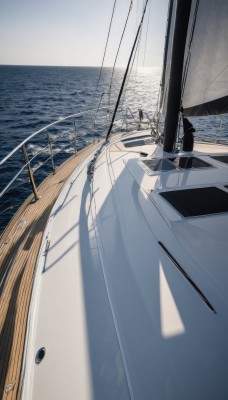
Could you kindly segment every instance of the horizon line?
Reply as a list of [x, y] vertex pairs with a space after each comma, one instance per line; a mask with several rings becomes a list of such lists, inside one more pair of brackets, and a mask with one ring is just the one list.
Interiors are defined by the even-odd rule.
[[[0, 66], [7, 66], [12, 67], [10, 66], [27, 67], [57, 67], [82, 68], [100, 68], [102, 67], [99, 65], [56, 65], [38, 64], [10, 64], [0, 63]], [[147, 69], [152, 68], [161, 68], [162, 66], [149, 66], [142, 67], [144, 66], [138, 66], [137, 68], [141, 69], [143, 68]], [[116, 68], [123, 69], [127, 67], [125, 66], [118, 66], [114, 68]], [[102, 68], [113, 68], [113, 66], [103, 66]]]

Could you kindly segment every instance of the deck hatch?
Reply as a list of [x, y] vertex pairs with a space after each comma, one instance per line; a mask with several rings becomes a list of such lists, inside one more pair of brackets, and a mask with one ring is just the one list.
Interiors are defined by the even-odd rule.
[[187, 189], [174, 191], [160, 192], [159, 194], [173, 206], [182, 216], [187, 217], [191, 217], [207, 215], [223, 213], [228, 211], [228, 193], [216, 187], [207, 187], [205, 188], [201, 188]]
[[216, 160], [220, 162], [228, 164], [228, 154], [226, 155], [220, 155], [210, 156], [211, 158]]
[[213, 167], [212, 165], [207, 162], [196, 157], [177, 157], [173, 158], [169, 158], [169, 162], [170, 160], [175, 166], [179, 168], [184, 169], [204, 168]]
[[152, 159], [148, 160], [143, 160], [142, 162], [147, 168], [147, 170], [154, 171], [166, 171], [175, 170], [176, 168], [174, 165], [167, 160], [165, 159]]
[[145, 138], [147, 139], [142, 139], [132, 140], [134, 139], [128, 140], [123, 140], [122, 142], [126, 148], [133, 147], [142, 146], [150, 144], [154, 143], [152, 142], [154, 141], [150, 138]]

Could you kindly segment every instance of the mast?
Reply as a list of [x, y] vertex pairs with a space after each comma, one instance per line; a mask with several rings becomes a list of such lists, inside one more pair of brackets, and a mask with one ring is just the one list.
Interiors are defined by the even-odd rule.
[[164, 134], [164, 151], [169, 152], [173, 152], [175, 142], [178, 123], [178, 117], [180, 109], [182, 76], [184, 60], [185, 48], [189, 19], [191, 8], [192, 0], [176, 0], [176, 13], [174, 33], [173, 37], [169, 84], [167, 99], [167, 103]]

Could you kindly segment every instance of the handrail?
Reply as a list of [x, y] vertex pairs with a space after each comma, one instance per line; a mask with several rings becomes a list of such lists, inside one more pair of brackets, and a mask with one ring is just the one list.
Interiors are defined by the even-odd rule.
[[[54, 175], [56, 167], [60, 165], [65, 158], [66, 148], [69, 148], [71, 154], [76, 153], [84, 142], [80, 140], [82, 132], [89, 133], [89, 140], [94, 142], [96, 135], [105, 137], [107, 128], [107, 118], [109, 118], [110, 109], [110, 105], [99, 108], [99, 116], [93, 117], [98, 109], [91, 109], [72, 114], [61, 118], [47, 125], [31, 134], [26, 138], [4, 157], [0, 162], [0, 171], [8, 171], [1, 181], [0, 193], [1, 217], [0, 235], [15, 212], [15, 208], [19, 207], [32, 190], [35, 201], [39, 201], [39, 191], [35, 185], [40, 183], [44, 176], [50, 173], [50, 165]], [[133, 128], [138, 119], [130, 110], [123, 107], [127, 116], [127, 124]], [[120, 114], [117, 121], [115, 121], [116, 131], [121, 129], [121, 121], [124, 117]], [[18, 190], [19, 196], [9, 196], [12, 190]], [[58, 156], [60, 152], [64, 153], [64, 157]], [[7, 169], [10, 164], [10, 170]], [[24, 156], [22, 160], [21, 155]]]
[[11, 185], [18, 177], [25, 168], [26, 168], [27, 164], [25, 164], [13, 178], [0, 193], [0, 198], [2, 197], [7, 190]]
[[66, 117], [61, 118], [58, 120], [46, 126], [35, 132], [28, 137], [17, 146], [5, 157], [0, 161], [0, 166], [12, 156], [17, 151], [25, 144], [31, 140], [33, 138], [39, 134], [46, 131], [49, 128], [59, 124], [64, 121], [74, 118], [76, 118], [80, 116], [88, 113], [92, 111], [95, 111], [95, 109], [91, 110], [89, 110], [74, 114], [70, 115]]
[[[96, 109], [92, 109], [90, 110], [82, 111], [82, 112], [74, 114], [68, 115], [70, 116], [63, 117], [54, 122], [49, 124], [37, 131], [33, 133], [29, 136], [17, 146], [5, 157], [1, 160], [0, 161], [0, 166], [6, 161], [15, 153], [25, 144], [31, 140], [33, 138], [39, 134], [46, 131], [48, 129], [63, 122], [64, 121], [74, 118], [80, 117], [80, 116], [91, 113], [96, 111]], [[99, 109], [103, 111], [108, 109], [108, 107], [101, 107], [103, 108]]]
[[[0, 161], [0, 166], [1, 166], [14, 155], [17, 151], [21, 150], [24, 156], [24, 165], [20, 169], [5, 186], [0, 193], [0, 200], [3, 195], [9, 191], [13, 184], [20, 175], [27, 167], [29, 178], [30, 183], [34, 194], [35, 200], [38, 200], [39, 198], [33, 175], [33, 174], [50, 160], [52, 165], [53, 174], [55, 174], [55, 169], [54, 156], [61, 152], [67, 147], [73, 145], [75, 154], [77, 154], [77, 135], [76, 122], [77, 118], [85, 115], [90, 116], [91, 122], [91, 129], [93, 133], [97, 130], [94, 123], [92, 114], [97, 110], [95, 109], [90, 109], [61, 118], [49, 124], [38, 130], [30, 135], [19, 144], [6, 156]], [[47, 133], [47, 145], [43, 147], [34, 154], [29, 158], [28, 148], [26, 149], [25, 145], [30, 142], [41, 133]], [[72, 124], [67, 130], [61, 131], [56, 132], [56, 137], [52, 138], [50, 135], [50, 131], [52, 127], [65, 123], [63, 122], [72, 120]], [[72, 135], [72, 139], [68, 138], [69, 139], [66, 145], [62, 146], [60, 150], [54, 150], [52, 146], [57, 141], [65, 136], [65, 135]], [[31, 165], [38, 156], [47, 152], [50, 153], [46, 160], [41, 163], [36, 169], [32, 169]], [[139, 123], [128, 106], [125, 112], [130, 112], [131, 117], [135, 123]], [[97, 123], [102, 122], [103, 124], [106, 119], [107, 118], [100, 116]], [[107, 111], [109, 107], [102, 107], [99, 111]], [[117, 122], [117, 127], [119, 124]]]
[[[34, 196], [35, 200], [39, 200], [39, 197], [33, 175], [33, 173], [42, 166], [49, 160], [51, 160], [52, 166], [53, 174], [55, 174], [55, 166], [53, 157], [62, 151], [67, 147], [73, 144], [74, 148], [75, 154], [77, 153], [76, 140], [76, 119], [82, 116], [87, 115], [93, 111], [91, 110], [88, 110], [73, 114], [59, 119], [49, 124], [35, 132], [30, 135], [25, 139], [18, 145], [5, 157], [0, 161], [0, 167], [4, 164], [17, 152], [21, 150], [23, 154], [24, 158], [24, 164], [16, 174], [12, 178], [6, 185], [2, 190], [0, 194], [0, 200], [4, 194], [8, 192], [16, 180], [27, 167], [30, 182]], [[27, 151], [25, 145], [30, 142], [41, 133], [47, 133], [47, 145], [35, 154], [29, 159]], [[72, 126], [65, 132], [57, 132], [55, 140], [51, 140], [50, 134], [49, 132], [50, 128], [63, 123], [72, 120], [73, 123]], [[62, 138], [67, 134], [71, 134], [72, 133], [74, 138], [75, 139], [71, 140], [58, 151], [53, 151], [52, 145], [58, 140]], [[43, 154], [48, 151], [50, 156], [42, 163], [40, 167], [36, 168], [34, 172], [30, 164], [41, 154]]]

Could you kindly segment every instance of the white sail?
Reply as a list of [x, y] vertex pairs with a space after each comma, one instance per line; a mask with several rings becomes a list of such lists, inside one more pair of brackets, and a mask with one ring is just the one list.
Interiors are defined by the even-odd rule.
[[[228, 112], [228, 33], [227, 25], [228, 23], [228, 0], [192, 0], [188, 29], [185, 47], [185, 55], [183, 64], [182, 87], [182, 94], [179, 107], [183, 107], [185, 116], [195, 116], [223, 114]], [[171, 0], [170, 2], [164, 58], [163, 74], [161, 85], [161, 109], [164, 116], [167, 114], [167, 102], [170, 86], [170, 67], [173, 54], [173, 44], [174, 28], [176, 21], [176, 8], [177, 0]]]
[[222, 114], [228, 112], [228, 33], [227, 25], [228, 23], [228, 0], [194, 0], [192, 3], [191, 15], [189, 23], [188, 34], [186, 45], [185, 63], [186, 69], [186, 82], [184, 82], [184, 92], [182, 104], [184, 109], [184, 114], [188, 116], [193, 115], [201, 115]]

